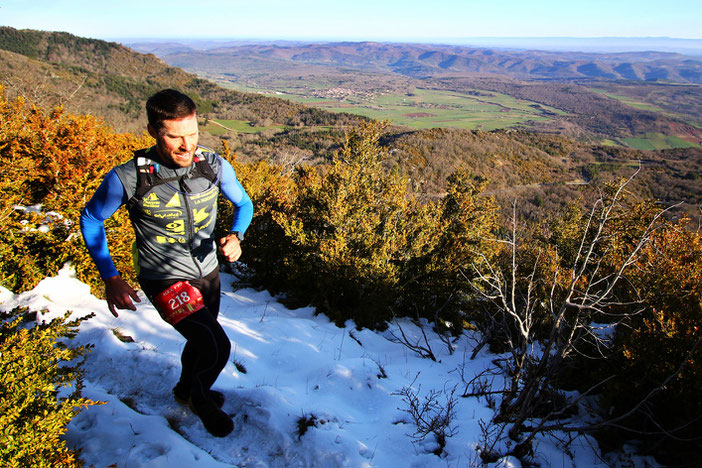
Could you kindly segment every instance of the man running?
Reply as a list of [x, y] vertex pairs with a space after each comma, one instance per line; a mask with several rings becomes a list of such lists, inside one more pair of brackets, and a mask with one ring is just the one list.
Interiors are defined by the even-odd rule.
[[103, 222], [125, 204], [136, 236], [136, 254], [135, 265], [140, 286], [164, 320], [170, 324], [187, 340], [181, 357], [182, 369], [180, 380], [173, 389], [174, 398], [180, 403], [189, 405], [210, 433], [223, 438], [233, 430], [233, 420], [221, 409], [225, 396], [210, 389], [229, 359], [231, 343], [217, 320], [220, 300], [219, 269], [214, 231], [219, 193], [236, 206], [231, 232], [218, 241], [220, 253], [230, 262], [238, 260], [241, 254], [240, 242], [252, 218], [253, 206], [230, 164], [215, 153], [199, 146], [196, 105], [187, 95], [166, 88], [147, 100], [148, 133], [157, 141], [153, 147], [136, 151], [133, 159], [112, 169], [106, 176], [81, 214], [81, 231], [88, 249], [105, 284], [105, 292], [109, 310], [117, 318], [117, 309], [137, 310], [133, 301], [140, 302], [136, 291], [119, 275], [109, 253]]

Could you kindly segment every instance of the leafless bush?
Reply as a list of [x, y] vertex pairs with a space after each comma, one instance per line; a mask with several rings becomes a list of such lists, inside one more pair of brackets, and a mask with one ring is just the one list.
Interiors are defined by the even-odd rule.
[[416, 427], [416, 431], [410, 436], [417, 441], [424, 441], [430, 434], [434, 436], [439, 447], [433, 452], [438, 455], [442, 453], [446, 445], [446, 440], [459, 432], [452, 424], [455, 417], [455, 412], [457, 401], [455, 394], [456, 388], [449, 390], [445, 388], [441, 390], [430, 390], [424, 397], [420, 399], [421, 385], [415, 391], [411, 384], [392, 394], [400, 396], [407, 407], [397, 408], [410, 415], [411, 421]]

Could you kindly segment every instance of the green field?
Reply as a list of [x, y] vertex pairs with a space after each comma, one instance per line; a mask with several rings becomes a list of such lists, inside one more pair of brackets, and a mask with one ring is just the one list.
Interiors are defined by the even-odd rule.
[[[309, 97], [331, 89], [318, 83], [306, 83], [305, 87], [288, 87], [270, 90], [248, 88], [228, 82], [228, 87], [249, 92], [258, 92], [268, 96], [286, 99], [334, 112], [344, 112], [380, 120], [387, 120], [394, 124], [419, 129], [446, 127], [487, 131], [524, 125], [538, 121], [543, 121], [568, 114], [558, 109], [496, 92], [475, 89], [462, 92], [418, 88], [406, 93], [349, 93], [344, 98], [328, 97]], [[648, 133], [637, 137], [625, 138], [614, 138], [601, 142], [607, 145], [620, 145], [643, 150], [654, 150], [697, 146], [674, 135]], [[612, 93], [599, 89], [591, 88], [591, 90], [620, 101], [629, 106], [644, 110], [671, 115], [655, 105]], [[251, 127], [250, 122], [230, 121], [218, 121], [223, 125], [241, 133], [258, 133], [266, 128]], [[209, 132], [216, 135], [226, 133], [226, 129], [214, 128]]]
[[670, 136], [659, 133], [647, 133], [645, 137], [627, 138], [622, 138], [621, 142], [630, 147], [641, 150], [656, 150], [672, 148], [677, 148], [698, 147], [695, 144], [684, 140], [676, 136]]
[[565, 115], [561, 110], [493, 92], [475, 90], [473, 94], [439, 90], [417, 89], [409, 94], [377, 94], [371, 99], [362, 99], [350, 97], [342, 101], [324, 98], [313, 98], [291, 93], [277, 93], [268, 95], [292, 100], [334, 112], [345, 112], [381, 120], [388, 120], [394, 124], [416, 128], [449, 127], [476, 130], [491, 130], [516, 126], [531, 121], [546, 120], [556, 115]]

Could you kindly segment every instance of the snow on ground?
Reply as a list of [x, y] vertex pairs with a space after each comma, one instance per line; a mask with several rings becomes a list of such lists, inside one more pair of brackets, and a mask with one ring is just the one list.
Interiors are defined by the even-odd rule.
[[[419, 467], [476, 466], [481, 463], [476, 447], [483, 441], [479, 421], [488, 422], [493, 414], [481, 399], [457, 397], [466, 389], [460, 374], [467, 380], [486, 367], [495, 356], [483, 353], [471, 362], [468, 358], [475, 342], [469, 335], [460, 339], [453, 354], [429, 331], [430, 344], [440, 363], [423, 358], [402, 345], [390, 340], [392, 331], [399, 335], [396, 324], [383, 333], [355, 329], [352, 323], [341, 329], [310, 308], [288, 310], [267, 293], [231, 287], [236, 278], [223, 274], [223, 293], [220, 320], [232, 343], [232, 357], [214, 387], [226, 395], [224, 410], [234, 416], [235, 432], [221, 439], [210, 436], [195, 415], [172, 400], [171, 389], [178, 379], [183, 338], [160, 318], [143, 294], [137, 311], [121, 311], [117, 319], [110, 314], [105, 302], [91, 295], [88, 286], [78, 281], [67, 267], [55, 277], [43, 280], [35, 289], [16, 296], [6, 290], [0, 290], [0, 310], [10, 310], [17, 306], [49, 311], [40, 318], [47, 320], [71, 310], [76, 318], [94, 312], [97, 316], [82, 323], [76, 341], [95, 345], [85, 362], [85, 396], [107, 404], [89, 407], [73, 418], [66, 435], [69, 445], [80, 448], [86, 466], [131, 468], [144, 467], [184, 468], [203, 467]], [[399, 390], [410, 386], [421, 401], [429, 391], [445, 392], [437, 399], [443, 404], [452, 388], [456, 387], [455, 433], [449, 440], [441, 457], [431, 453], [437, 446], [432, 435], [419, 442], [410, 437], [416, 430]], [[545, 466], [605, 466], [598, 458], [585, 437], [571, 446], [569, 455], [545, 438], [537, 446], [535, 458]], [[399, 322], [410, 339], [420, 338], [422, 332], [408, 320]], [[303, 416], [317, 421], [302, 436], [298, 436], [298, 420]], [[492, 466], [520, 466], [516, 459], [507, 458]], [[133, 339], [122, 342], [116, 334]]]

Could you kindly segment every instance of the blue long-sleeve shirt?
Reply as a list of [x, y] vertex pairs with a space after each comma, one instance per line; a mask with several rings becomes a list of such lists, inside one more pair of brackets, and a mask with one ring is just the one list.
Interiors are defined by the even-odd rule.
[[[105, 232], [104, 221], [110, 217], [131, 198], [132, 194], [128, 193], [115, 168], [107, 174], [91, 199], [83, 210], [80, 221], [81, 230], [88, 250], [102, 278], [108, 278], [119, 274], [110, 255]], [[231, 231], [244, 233], [250, 224], [253, 214], [253, 204], [238, 180], [231, 164], [220, 158], [221, 168], [220, 191], [236, 208]]]

